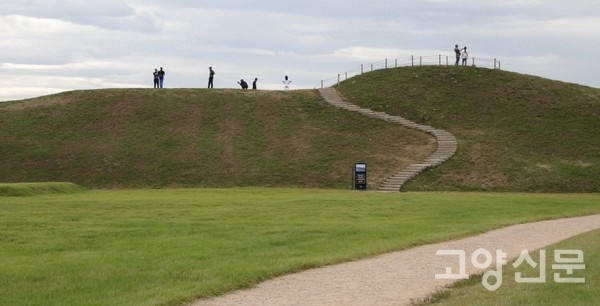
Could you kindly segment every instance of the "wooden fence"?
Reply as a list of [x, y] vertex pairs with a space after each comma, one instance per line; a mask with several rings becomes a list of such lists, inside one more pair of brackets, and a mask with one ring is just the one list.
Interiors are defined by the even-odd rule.
[[[320, 88], [332, 86], [337, 84], [354, 76], [377, 70], [402, 67], [417, 66], [432, 66], [436, 65], [441, 66], [451, 66], [455, 65], [455, 58], [453, 55], [452, 57], [439, 54], [440, 55], [428, 56], [416, 56], [412, 55], [408, 57], [391, 59], [387, 59], [377, 62], [369, 64], [361, 64], [361, 65], [343, 73], [339, 73], [336, 77], [332, 77], [327, 79], [321, 80]], [[471, 66], [495, 69], [501, 69], [501, 62], [496, 59], [470, 57], [465, 66]], [[458, 63], [462, 66], [462, 58]]]

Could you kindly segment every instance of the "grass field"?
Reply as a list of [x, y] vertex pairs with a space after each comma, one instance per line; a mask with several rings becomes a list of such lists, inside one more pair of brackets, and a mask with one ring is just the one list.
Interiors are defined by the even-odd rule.
[[[404, 188], [413, 191], [451, 190], [462, 191], [559, 192], [563, 194], [487, 193], [452, 192], [385, 194], [369, 192], [348, 192], [352, 164], [365, 161], [369, 166], [369, 188], [406, 166], [423, 159], [436, 148], [430, 136], [326, 105], [315, 90], [263, 91], [185, 89], [111, 89], [67, 92], [28, 100], [0, 103], [0, 305], [175, 305], [251, 286], [266, 279], [296, 271], [470, 235], [516, 223], [578, 215], [600, 213], [600, 90], [497, 70], [456, 67], [407, 67], [369, 73], [343, 82], [337, 89], [352, 103], [450, 131], [458, 137], [459, 149], [455, 158], [409, 182]], [[482, 293], [475, 279], [459, 285], [445, 302], [463, 304], [585, 304], [598, 295], [600, 245], [597, 231], [556, 247], [585, 248], [588, 284], [580, 287], [532, 286], [510, 283], [510, 269], [502, 289], [491, 295]], [[178, 187], [218, 187], [222, 189], [154, 189], [90, 190], [86, 188], [173, 188]], [[8, 182], [68, 181], [73, 183], [4, 183]], [[296, 187], [333, 189], [294, 189], [257, 187]]]
[[[536, 220], [595, 213], [600, 213], [600, 194], [407, 193], [393, 194], [331, 190], [243, 188], [239, 189], [203, 189], [91, 191], [71, 194], [24, 197], [0, 197], [0, 305], [171, 305], [247, 287], [272, 277], [300, 270], [407, 248], [417, 245], [470, 235], [505, 225]], [[599, 273], [590, 268], [588, 273]]]
[[[479, 305], [483, 306], [492, 305], [500, 306], [505, 305], [598, 305], [600, 301], [600, 230], [596, 230], [545, 248], [545, 265], [546, 277], [544, 283], [525, 283], [516, 281], [515, 273], [520, 273], [524, 277], [537, 277], [541, 274], [539, 268], [533, 269], [526, 263], [514, 267], [512, 262], [505, 266], [502, 277], [502, 286], [494, 292], [487, 291], [481, 283], [481, 276], [455, 284], [452, 289], [437, 293], [438, 296], [445, 296], [434, 304], [439, 305]], [[555, 250], [582, 250], [584, 257], [585, 270], [574, 270], [572, 275], [568, 275], [565, 270], [555, 270], [551, 267], [555, 263], [554, 254]], [[554, 273], [558, 273], [563, 278], [583, 278], [586, 283], [559, 283], [554, 280]], [[534, 262], [540, 264], [540, 251], [530, 253]]]

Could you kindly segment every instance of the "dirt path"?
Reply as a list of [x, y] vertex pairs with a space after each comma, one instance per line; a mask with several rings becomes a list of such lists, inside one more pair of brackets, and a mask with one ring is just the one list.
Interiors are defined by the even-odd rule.
[[208, 305], [403, 305], [409, 303], [411, 299], [424, 297], [454, 280], [435, 280], [435, 274], [445, 274], [447, 267], [451, 267], [453, 272], [459, 271], [459, 263], [458, 256], [448, 256], [436, 255], [437, 250], [466, 250], [466, 273], [470, 274], [478, 272], [470, 262], [471, 254], [480, 247], [489, 251], [495, 259], [496, 250], [500, 249], [508, 254], [508, 260], [517, 258], [523, 249], [533, 251], [586, 232], [600, 228], [600, 215], [588, 216], [522, 224], [491, 231], [483, 234], [458, 240], [422, 246], [403, 251], [385, 254], [373, 258], [313, 269], [268, 280], [251, 289], [238, 291], [209, 300], [196, 301], [193, 306]]

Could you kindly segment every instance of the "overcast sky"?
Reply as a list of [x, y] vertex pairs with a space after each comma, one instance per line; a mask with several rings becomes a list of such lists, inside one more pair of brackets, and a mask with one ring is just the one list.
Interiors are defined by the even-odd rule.
[[542, 0], [429, 0], [418, 1], [392, 0], [300, 0], [296, 1], [248, 0], [2, 0], [0, 7], [0, 101], [32, 97], [69, 90], [126, 87], [152, 87], [152, 71], [162, 66], [166, 72], [165, 88], [205, 88], [207, 83], [209, 65], [216, 71], [215, 88], [238, 88], [236, 81], [242, 78], [249, 81], [259, 77], [259, 89], [282, 89], [283, 75], [289, 75], [293, 89], [318, 87], [321, 79], [327, 79], [358, 66], [389, 59], [417, 56], [453, 56], [453, 45], [468, 46], [470, 57], [501, 60], [502, 69], [600, 88], [600, 5], [597, 0], [546, 1]]

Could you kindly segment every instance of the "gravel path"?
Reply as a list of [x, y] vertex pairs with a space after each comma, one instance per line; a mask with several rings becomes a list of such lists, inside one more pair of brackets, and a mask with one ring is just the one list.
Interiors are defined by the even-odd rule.
[[[208, 305], [403, 305], [409, 303], [411, 299], [421, 298], [454, 281], [450, 280], [435, 280], [435, 274], [445, 274], [447, 267], [451, 267], [454, 274], [458, 271], [459, 256], [448, 256], [436, 255], [437, 250], [466, 250], [466, 273], [471, 274], [481, 272], [474, 268], [470, 261], [471, 255], [477, 249], [484, 248], [496, 257], [496, 250], [500, 249], [508, 254], [508, 260], [517, 258], [523, 249], [533, 251], [589, 231], [600, 228], [600, 215], [587, 216], [522, 224], [491, 231], [483, 234], [458, 240], [417, 247], [403, 251], [394, 252], [367, 259], [344, 263], [287, 275], [263, 282], [250, 289], [237, 291], [213, 299], [196, 301], [193, 306]], [[495, 270], [495, 263], [490, 267]], [[481, 255], [480, 262], [484, 261]]]

